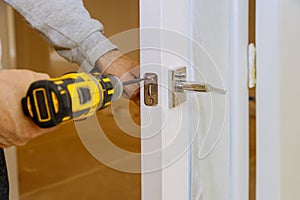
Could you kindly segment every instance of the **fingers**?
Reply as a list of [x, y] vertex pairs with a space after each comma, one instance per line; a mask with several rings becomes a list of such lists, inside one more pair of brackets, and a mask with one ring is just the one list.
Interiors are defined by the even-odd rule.
[[[140, 69], [139, 64], [137, 61], [130, 58], [124, 55], [123, 55], [118, 51], [112, 51], [99, 58], [96, 64], [102, 72], [115, 75], [119, 77], [123, 83], [124, 82], [130, 80], [135, 79], [140, 77]], [[139, 91], [140, 85], [139, 83], [135, 83], [124, 87], [124, 92], [123, 96], [126, 98], [133, 100], [135, 104], [140, 105], [140, 93]]]
[[7, 148], [13, 145], [16, 146], [23, 146], [32, 139], [42, 134], [51, 131], [47, 130], [41, 129], [25, 116], [22, 111], [21, 100], [26, 94], [29, 86], [32, 82], [42, 79], [49, 79], [49, 76], [46, 74], [33, 72], [28, 70], [2, 70], [0, 74], [0, 82], [1, 88], [0, 97], [4, 97], [0, 101], [0, 148]]
[[50, 78], [48, 74], [44, 73], [40, 73], [34, 72], [33, 75], [35, 80], [40, 80], [49, 79]]
[[[136, 105], [140, 106], [140, 83], [136, 83], [124, 87], [124, 92], [123, 96], [133, 101]], [[122, 82], [128, 81], [129, 80], [136, 79], [140, 77], [140, 70], [139, 66], [132, 68], [131, 70], [126, 73], [120, 78]]]
[[140, 90], [138, 87], [138, 89], [134, 91], [130, 97], [130, 101], [131, 99], [136, 105], [140, 107]]
[[10, 145], [0, 144], [0, 148], [4, 149], [2, 148], [8, 148], [12, 146], [13, 145]]

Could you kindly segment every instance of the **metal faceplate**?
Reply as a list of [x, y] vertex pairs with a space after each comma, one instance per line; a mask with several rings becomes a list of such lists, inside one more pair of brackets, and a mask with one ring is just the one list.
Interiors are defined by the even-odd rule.
[[150, 106], [156, 106], [158, 103], [158, 82], [157, 75], [153, 73], [145, 73], [144, 88], [144, 101], [145, 105]]
[[186, 93], [176, 90], [176, 84], [179, 82], [185, 82], [187, 78], [186, 67], [177, 67], [179, 68], [171, 69], [169, 71], [169, 108], [173, 108], [183, 103], [187, 100], [187, 96]]

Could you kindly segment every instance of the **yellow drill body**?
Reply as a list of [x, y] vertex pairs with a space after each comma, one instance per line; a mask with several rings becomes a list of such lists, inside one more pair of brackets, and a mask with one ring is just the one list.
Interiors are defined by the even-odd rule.
[[[52, 127], [64, 122], [71, 120], [81, 120], [91, 116], [98, 110], [108, 106], [112, 100], [115, 100], [120, 97], [123, 89], [122, 84], [117, 77], [108, 75], [101, 75], [98, 73], [89, 74], [85, 73], [70, 73], [60, 77], [47, 80], [43, 80], [32, 83], [26, 95], [22, 100], [22, 106], [25, 115], [30, 117], [39, 126], [43, 128]], [[114, 86], [118, 87], [117, 92], [118, 94], [115, 93]]]

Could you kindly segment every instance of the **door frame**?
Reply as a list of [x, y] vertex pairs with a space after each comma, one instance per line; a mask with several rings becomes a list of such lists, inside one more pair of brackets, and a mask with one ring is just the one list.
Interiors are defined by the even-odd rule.
[[232, 31], [230, 40], [232, 49], [231, 50], [231, 69], [230, 73], [231, 83], [230, 107], [231, 143], [231, 157], [232, 155], [231, 168], [232, 184], [231, 199], [234, 200], [249, 199], [249, 111], [248, 76], [248, 65], [247, 60], [248, 60], [249, 28], [248, 23], [249, 25], [249, 7], [248, 0], [232, 0], [231, 9], [232, 16], [231, 21]]

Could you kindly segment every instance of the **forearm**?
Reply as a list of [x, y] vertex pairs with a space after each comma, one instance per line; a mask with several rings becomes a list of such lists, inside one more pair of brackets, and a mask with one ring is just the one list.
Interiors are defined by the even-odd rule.
[[[103, 34], [103, 25], [99, 22], [92, 19], [83, 4], [82, 0], [3, 0], [14, 7], [31, 25], [34, 28], [41, 32], [54, 47], [58, 53], [69, 61], [74, 62], [80, 65], [84, 71], [89, 72], [96, 65], [98, 66], [101, 72], [103, 72], [116, 75], [125, 81], [139, 76], [139, 63], [121, 54], [117, 49]], [[138, 96], [137, 93], [139, 87], [138, 83], [124, 88], [127, 97]]]
[[98, 58], [110, 51], [117, 48], [103, 35], [103, 25], [99, 22], [91, 18], [88, 12], [84, 7], [82, 0], [26, 0], [28, 1], [20, 0], [3, 0], [16, 9], [31, 25], [34, 28], [41, 32], [54, 47], [58, 53], [69, 61], [74, 62], [82, 66], [83, 70], [88, 71], [94, 66]]

